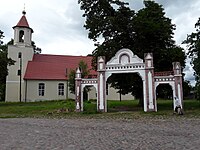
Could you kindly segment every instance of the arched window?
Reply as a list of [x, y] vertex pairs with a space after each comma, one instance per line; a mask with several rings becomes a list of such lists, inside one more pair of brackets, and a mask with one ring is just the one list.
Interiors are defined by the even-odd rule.
[[44, 96], [45, 88], [45, 84], [43, 83], [39, 83], [38, 92], [39, 92], [39, 96]]
[[22, 30], [20, 30], [19, 35], [19, 42], [22, 42], [23, 44], [24, 40], [24, 31]]
[[58, 95], [59, 95], [63, 96], [64, 94], [64, 84], [63, 83], [59, 83], [58, 86]]

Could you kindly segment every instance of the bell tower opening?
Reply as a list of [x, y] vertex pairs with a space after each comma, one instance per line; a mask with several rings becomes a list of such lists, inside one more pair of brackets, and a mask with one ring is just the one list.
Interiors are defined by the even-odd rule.
[[24, 32], [25, 31], [21, 30], [19, 32], [19, 42], [24, 43]]

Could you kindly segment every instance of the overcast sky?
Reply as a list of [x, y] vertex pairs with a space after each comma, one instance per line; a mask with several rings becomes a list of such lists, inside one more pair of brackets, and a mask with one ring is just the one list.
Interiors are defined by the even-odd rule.
[[[26, 17], [29, 23], [30, 27], [34, 30], [33, 37], [33, 41], [35, 41], [36, 45], [42, 49], [42, 53], [46, 54], [50, 54], [79, 55], [84, 55], [91, 54], [94, 48], [93, 42], [87, 38], [87, 31], [83, 27], [84, 23], [84, 19], [82, 16], [82, 12], [78, 4], [77, 0], [0, 0], [1, 7], [0, 14], [0, 28], [4, 33], [4, 43], [8, 42], [13, 36], [13, 31], [12, 27], [16, 25], [21, 17], [25, 2]], [[185, 48], [185, 46], [180, 44], [186, 37], [187, 35], [194, 31], [194, 25], [197, 21], [200, 16], [200, 0], [154, 0], [162, 5], [166, 13], [166, 16], [172, 19], [172, 23], [176, 25], [176, 28], [174, 38], [177, 44]], [[130, 7], [136, 11], [143, 7], [143, 0], [123, 0], [130, 3]], [[192, 84], [194, 84], [193, 72], [191, 67], [188, 62], [185, 70], [186, 74], [185, 79], [192, 81]]]

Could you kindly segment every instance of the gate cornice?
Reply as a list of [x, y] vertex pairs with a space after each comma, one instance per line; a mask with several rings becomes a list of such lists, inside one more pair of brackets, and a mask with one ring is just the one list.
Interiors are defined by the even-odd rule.
[[115, 54], [115, 56], [111, 58], [111, 60], [106, 63], [105, 68], [106, 79], [113, 73], [138, 73], [142, 80], [145, 80], [145, 62], [144, 64], [143, 59], [139, 58], [138, 56], [133, 54], [133, 53], [130, 49], [124, 48], [120, 50]]
[[109, 66], [114, 65], [119, 65], [134, 64], [143, 64], [143, 59], [139, 58], [138, 56], [133, 54], [133, 52], [129, 49], [124, 48], [124, 49], [119, 50], [115, 55], [115, 56], [111, 58], [112, 59], [105, 64]]

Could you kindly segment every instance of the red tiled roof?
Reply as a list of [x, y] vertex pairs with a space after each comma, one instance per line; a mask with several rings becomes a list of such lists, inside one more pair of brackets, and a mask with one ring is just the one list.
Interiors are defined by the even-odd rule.
[[71, 69], [75, 70], [78, 66], [79, 62], [82, 60], [87, 63], [88, 67], [89, 70], [90, 68], [90, 73], [91, 75], [95, 75], [97, 74], [96, 71], [92, 70], [91, 62], [92, 58], [91, 56], [75, 56], [57, 55], [37, 54], [35, 54], [32, 61], [30, 61], [29, 60], [24, 78], [24, 79], [35, 80], [67, 80], [68, 76], [66, 76], [66, 67], [69, 75]]
[[27, 20], [24, 14], [19, 21], [16, 26], [21, 27], [28, 27], [29, 29], [29, 25]]
[[32, 33], [33, 32], [32, 28], [30, 28], [27, 20], [25, 14], [24, 14], [19, 21], [16, 26], [15, 26], [12, 28], [19, 27], [23, 27], [31, 29]]

